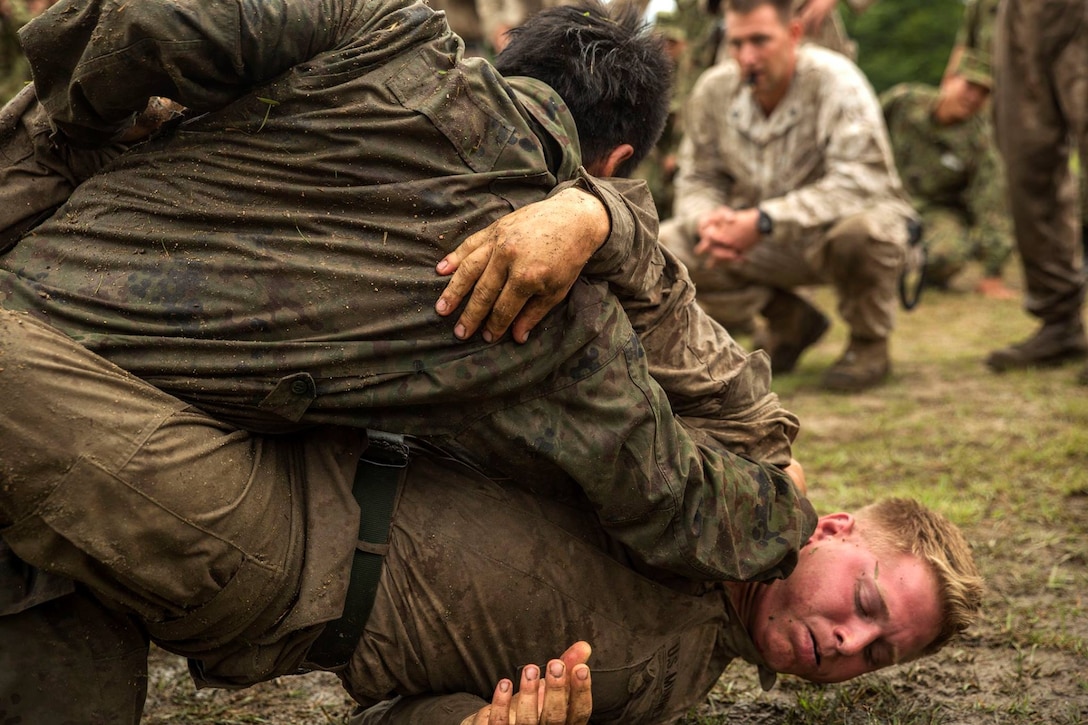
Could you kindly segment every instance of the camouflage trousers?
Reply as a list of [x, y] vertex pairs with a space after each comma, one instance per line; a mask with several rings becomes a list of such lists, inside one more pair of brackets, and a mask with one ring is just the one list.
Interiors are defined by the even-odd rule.
[[1081, 159], [1088, 158], [1088, 5], [1082, 0], [1010, 0], [1000, 5], [995, 38], [995, 128], [1006, 168], [1010, 204], [1018, 248], [1024, 267], [1027, 311], [1045, 322], [1064, 322], [1079, 315], [1086, 291], [1078, 262], [1080, 223], [1077, 213], [1076, 188], [1070, 169], [1071, 137], [1078, 146]]
[[[0, 393], [7, 402], [0, 412], [0, 550], [0, 564], [0, 711], [29, 723], [137, 723], [143, 699], [148, 639], [216, 671], [217, 684], [246, 684], [296, 670], [324, 622], [341, 616], [359, 512], [349, 490], [366, 432], [334, 433], [321, 430], [288, 438], [264, 438], [229, 427], [116, 368], [57, 331], [22, 314], [0, 310]], [[31, 567], [81, 582], [94, 592], [60, 586]]]
[[792, 289], [804, 286], [830, 284], [835, 288], [838, 299], [838, 311], [856, 337], [873, 340], [887, 338], [894, 325], [894, 317], [898, 308], [897, 285], [905, 254], [903, 244], [888, 240], [889, 235], [881, 231], [878, 216], [862, 213], [841, 219], [824, 234], [807, 234], [793, 240], [763, 241], [750, 250], [744, 260], [738, 263], [710, 267], [705, 259], [697, 258], [693, 251], [695, 242], [685, 234], [680, 223], [672, 221], [663, 223], [660, 236], [661, 242], [688, 266], [699, 302], [710, 315], [728, 329], [751, 320], [770, 300], [775, 289]]

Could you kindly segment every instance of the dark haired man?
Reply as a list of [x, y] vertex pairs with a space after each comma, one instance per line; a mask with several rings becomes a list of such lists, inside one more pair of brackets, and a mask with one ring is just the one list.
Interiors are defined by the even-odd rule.
[[909, 236], [908, 223], [914, 216], [897, 175], [879, 103], [861, 71], [844, 56], [810, 45], [800, 45], [802, 29], [787, 0], [734, 0], [726, 4], [726, 35], [732, 59], [705, 72], [692, 93], [679, 160], [674, 218], [662, 228], [661, 240], [690, 267], [700, 300], [725, 327], [763, 315], [768, 326], [763, 345], [770, 354], [775, 374], [791, 371], [802, 353], [823, 335], [829, 324], [824, 315], [792, 290], [805, 286], [830, 283], [836, 290], [839, 312], [850, 328], [850, 340], [842, 356], [824, 373], [822, 385], [835, 391], [859, 391], [882, 383], [891, 371], [888, 343], [897, 306], [897, 286]]

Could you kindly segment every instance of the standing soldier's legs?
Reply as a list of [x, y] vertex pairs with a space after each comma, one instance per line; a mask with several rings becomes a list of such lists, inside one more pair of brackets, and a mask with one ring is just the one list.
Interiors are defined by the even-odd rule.
[[1018, 247], [1025, 273], [1027, 311], [1042, 320], [1043, 326], [1029, 340], [992, 352], [986, 362], [994, 371], [1054, 364], [1088, 355], [1088, 345], [1081, 318], [1085, 284], [1077, 263], [1078, 231], [1074, 182], [1069, 170], [1069, 136], [1074, 133], [1083, 149], [1088, 99], [1088, 6], [1081, 0], [1009, 0], [999, 14], [995, 50], [995, 126], [1008, 177], [1009, 198]]
[[825, 388], [841, 392], [851, 392], [863, 390], [883, 382], [889, 374], [891, 366], [888, 343], [898, 305], [898, 283], [904, 261], [905, 251], [903, 244], [892, 239], [882, 227], [889, 221], [881, 216], [865, 212], [841, 219], [829, 230], [824, 241], [824, 272], [831, 280], [837, 292], [839, 313], [850, 328], [850, 339], [843, 355], [826, 371], [822, 383]]

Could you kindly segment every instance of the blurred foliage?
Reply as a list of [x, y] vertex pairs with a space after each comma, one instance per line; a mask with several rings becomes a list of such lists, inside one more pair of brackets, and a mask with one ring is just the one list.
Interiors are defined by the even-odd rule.
[[937, 85], [943, 73], [959, 27], [963, 19], [964, 5], [962, 0], [880, 0], [861, 15], [852, 14], [843, 2], [843, 17], [850, 35], [858, 44], [858, 63], [869, 78], [878, 93], [899, 82], [914, 81]]

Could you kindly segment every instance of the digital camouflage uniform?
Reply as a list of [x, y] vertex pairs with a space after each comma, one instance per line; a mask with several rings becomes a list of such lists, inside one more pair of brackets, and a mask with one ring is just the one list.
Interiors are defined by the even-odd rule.
[[922, 215], [927, 256], [926, 280], [943, 287], [971, 260], [981, 260], [985, 276], [999, 277], [1012, 248], [1011, 220], [1007, 216], [1003, 172], [992, 143], [992, 130], [986, 116], [978, 114], [964, 122], [952, 125], [938, 125], [933, 118], [940, 90], [921, 84], [899, 84], [880, 96], [899, 173], [908, 192]]
[[1070, 150], [1075, 143], [1082, 159], [1088, 157], [1088, 4], [1081, 0], [1006, 0], [1000, 5], [994, 42], [995, 88], [994, 96], [996, 137], [1006, 166], [1010, 204], [1026, 287], [1025, 304], [1027, 311], [1047, 324], [1079, 327], [1084, 294], [1084, 280], [1078, 260], [1080, 251], [1080, 220], [1077, 215], [1076, 186], [1069, 168]]
[[[11, 665], [0, 681], [15, 679], [26, 636], [74, 661], [30, 664], [45, 677], [25, 684], [9, 714], [26, 722], [57, 722], [47, 696], [58, 706], [69, 692], [81, 696], [84, 684], [58, 690], [56, 682], [90, 676], [97, 690], [86, 711], [101, 702], [124, 703], [94, 722], [136, 723], [144, 683], [137, 677], [116, 676], [121, 665], [136, 670], [136, 656], [146, 657], [148, 634], [166, 648], [190, 657], [199, 683], [242, 686], [276, 675], [316, 668], [304, 660], [322, 618], [338, 615], [340, 582], [347, 574], [358, 518], [348, 477], [367, 438], [363, 431], [321, 428], [303, 435], [262, 437], [233, 429], [121, 371], [58, 332], [20, 314], [0, 310], [0, 353], [8, 367], [0, 377], [0, 390], [9, 402], [0, 418], [4, 486], [0, 493], [0, 521], [12, 546], [56, 571], [77, 575], [107, 604], [96, 606], [89, 596], [45, 603], [111, 636], [75, 640], [46, 633], [5, 634], [0, 662]], [[518, 678], [518, 666], [544, 661], [580, 638], [593, 643], [594, 722], [624, 724], [671, 722], [702, 700], [733, 657], [762, 662], [720, 584], [675, 580], [665, 585], [637, 573], [638, 563], [603, 531], [592, 510], [497, 484], [459, 464], [420, 452], [403, 474], [374, 606], [341, 678], [349, 692], [365, 706], [399, 695], [396, 705], [366, 716], [363, 722], [456, 724], [482, 706], [500, 677]], [[80, 425], [71, 435], [51, 443], [49, 422], [61, 417]], [[101, 672], [84, 673], [87, 644], [105, 650]], [[107, 505], [92, 516], [80, 515], [89, 488]], [[525, 487], [534, 487], [535, 474], [525, 471]]]
[[992, 65], [993, 46], [998, 8], [1000, 0], [968, 0], [965, 4], [964, 16], [955, 41], [955, 47], [960, 49], [965, 60], [969, 66], [983, 66], [989, 69]]
[[[725, 327], [748, 320], [769, 302], [774, 290], [817, 284], [835, 285], [841, 315], [859, 339], [882, 340], [890, 333], [897, 305], [897, 285], [908, 236], [907, 221], [914, 216], [896, 172], [878, 100], [859, 69], [842, 55], [806, 44], [798, 49], [796, 71], [786, 96], [767, 118], [733, 62], [714, 67], [700, 78], [690, 101], [677, 181], [675, 218], [662, 225], [661, 239], [690, 269], [701, 302]], [[773, 234], [752, 248], [741, 262], [711, 268], [693, 254], [700, 216], [722, 205], [737, 209], [758, 206], [773, 219]]]
[[[619, 184], [624, 197], [594, 185], [610, 204], [614, 235], [590, 266], [604, 281], [582, 281], [524, 345], [455, 342], [432, 306], [443, 284], [432, 264], [467, 234], [577, 174], [572, 122], [549, 88], [526, 78], [507, 85], [481, 59], [459, 61], [460, 40], [423, 4], [301, 1], [250, 5], [65, 3], [28, 26], [24, 36], [44, 105], [68, 140], [91, 144], [113, 136], [154, 91], [207, 112], [114, 159], [5, 256], [1, 289], [8, 309], [25, 309], [183, 401], [145, 389], [148, 412], [133, 432], [117, 424], [120, 442], [71, 417], [124, 466], [147, 430], [196, 435], [197, 444], [141, 446], [143, 471], [183, 472], [181, 505], [218, 507], [218, 479], [260, 480], [267, 469], [289, 480], [293, 499], [266, 511], [259, 499], [217, 542], [203, 578], [179, 582], [169, 569], [180, 557], [170, 547], [192, 534], [193, 513], [168, 516], [185, 531], [161, 536], [162, 518], [116, 504], [115, 470], [65, 494], [94, 497], [62, 508], [80, 512], [76, 528], [99, 525], [99, 506], [121, 515], [118, 543], [142, 542], [121, 561], [107, 551], [93, 564], [77, 553], [63, 566], [46, 533], [52, 511], [24, 510], [25, 537], [3, 532], [12, 548], [30, 563], [55, 565], [157, 623], [156, 638], [229, 676], [231, 659], [211, 655], [249, 629], [248, 644], [275, 641], [288, 629], [299, 637], [241, 658], [247, 679], [290, 669], [322, 623], [340, 615], [357, 508], [342, 500], [360, 445], [316, 430], [270, 447], [205, 414], [280, 433], [325, 423], [399, 430], [425, 436], [496, 474], [535, 473], [541, 492], [580, 500], [588, 494], [609, 531], [651, 563], [702, 579], [769, 577], [788, 574], [816, 516], [776, 465], [785, 465], [797, 423], [770, 392], [766, 356], [748, 356], [699, 311], [683, 268], [655, 245], [643, 186]], [[34, 192], [0, 209], [8, 226], [58, 202], [83, 175], [61, 176], [65, 158], [85, 159], [67, 146], [48, 148], [49, 119], [31, 103], [0, 138], [6, 160], [2, 190], [25, 183]], [[65, 417], [43, 404], [39, 424], [12, 423], [27, 435], [83, 439], [63, 432]], [[115, 564], [146, 593], [164, 585], [151, 610], [103, 578]], [[89, 384], [84, 412], [106, 415], [112, 396], [95, 397]], [[128, 43], [134, 35], [170, 39], [149, 57], [154, 41]], [[38, 185], [43, 168], [52, 179], [50, 197]], [[284, 530], [260, 524], [271, 510]], [[366, 113], [353, 112], [357, 98], [366, 98]], [[306, 570], [295, 572], [301, 547]], [[63, 360], [58, 378], [72, 377]]]

